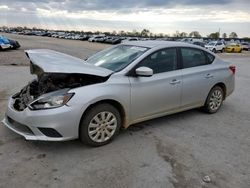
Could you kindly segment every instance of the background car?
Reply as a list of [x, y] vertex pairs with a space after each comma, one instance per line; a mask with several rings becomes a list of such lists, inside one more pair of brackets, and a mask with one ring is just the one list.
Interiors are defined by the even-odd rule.
[[10, 49], [11, 47], [10, 41], [7, 39], [9, 38], [7, 38], [2, 35], [0, 35], [0, 50]]
[[21, 47], [18, 41], [12, 40], [13, 39], [8, 39], [10, 43], [11, 47], [11, 49], [17, 49]]
[[242, 49], [243, 50], [249, 51], [250, 49], [250, 43], [246, 42], [243, 42], [241, 43]]
[[219, 51], [222, 52], [225, 50], [225, 46], [223, 42], [219, 41], [213, 41], [209, 42], [209, 43], [205, 45], [205, 48], [215, 53]]
[[236, 52], [237, 53], [241, 53], [242, 51], [242, 46], [240, 44], [232, 43], [228, 45], [227, 44], [225, 51], [228, 53], [232, 53]]
[[196, 42], [191, 42], [191, 44], [197, 45], [203, 47], [205, 47], [205, 43], [204, 42], [194, 41]]

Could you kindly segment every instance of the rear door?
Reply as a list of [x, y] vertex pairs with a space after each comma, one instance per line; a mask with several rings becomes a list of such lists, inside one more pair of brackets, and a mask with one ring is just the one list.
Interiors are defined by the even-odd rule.
[[210, 90], [213, 86], [215, 78], [214, 71], [214, 66], [210, 64], [212, 63], [214, 59], [213, 55], [202, 50], [194, 48], [188, 48], [184, 47], [186, 48], [180, 48], [180, 51], [182, 62], [183, 87], [181, 103], [182, 108], [186, 108], [203, 105]]

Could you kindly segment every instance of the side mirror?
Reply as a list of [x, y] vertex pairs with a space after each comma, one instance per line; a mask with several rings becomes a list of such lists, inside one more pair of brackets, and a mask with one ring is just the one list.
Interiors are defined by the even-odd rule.
[[139, 76], [145, 77], [149, 77], [153, 75], [153, 70], [151, 68], [145, 67], [140, 67], [135, 70], [136, 71], [136, 75]]

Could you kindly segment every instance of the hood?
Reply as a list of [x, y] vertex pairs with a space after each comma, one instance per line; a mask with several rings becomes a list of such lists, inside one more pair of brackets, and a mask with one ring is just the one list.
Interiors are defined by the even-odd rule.
[[0, 35], [0, 43], [3, 44], [10, 44], [9, 40], [5, 37]]
[[34, 50], [27, 50], [25, 51], [28, 58], [30, 59], [31, 63], [31, 73], [37, 74], [36, 70], [37, 68], [35, 67], [39, 67], [42, 71], [42, 72], [51, 73], [72, 73], [85, 74], [98, 76], [105, 77], [111, 74], [112, 74], [113, 71], [100, 67], [93, 65], [87, 63], [83, 60], [66, 54], [51, 50], [43, 49], [36, 49]]

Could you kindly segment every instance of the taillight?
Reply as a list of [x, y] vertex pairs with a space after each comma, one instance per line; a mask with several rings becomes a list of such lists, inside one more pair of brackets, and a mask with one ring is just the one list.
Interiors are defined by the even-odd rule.
[[232, 72], [234, 75], [236, 71], [236, 66], [230, 66], [229, 68]]

